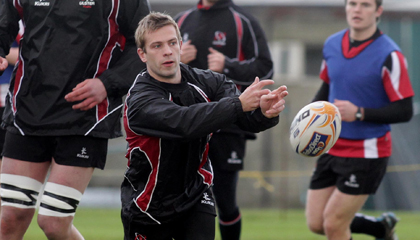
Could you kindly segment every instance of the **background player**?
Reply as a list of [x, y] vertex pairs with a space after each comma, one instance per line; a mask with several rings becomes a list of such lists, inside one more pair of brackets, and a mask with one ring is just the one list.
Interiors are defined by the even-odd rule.
[[316, 169], [313, 174], [307, 196], [306, 214], [308, 226], [313, 232], [326, 235], [328, 239], [351, 239], [351, 232], [371, 234], [378, 239], [397, 239], [394, 230], [397, 219], [392, 213], [386, 213], [377, 219], [359, 214], [355, 217], [356, 212], [361, 209], [370, 194], [375, 193], [385, 173], [391, 151], [391, 144], [390, 124], [409, 121], [413, 115], [412, 98], [414, 94], [409, 78], [405, 59], [397, 45], [377, 28], [377, 22], [383, 11], [382, 0], [347, 0], [345, 7], [349, 29], [343, 30], [329, 37], [325, 42], [323, 52], [324, 59], [321, 71], [320, 78], [324, 81], [314, 100], [326, 100], [332, 102], [339, 108], [343, 122], [341, 134], [339, 139], [332, 149], [318, 159]]
[[19, 31], [19, 20], [22, 19], [25, 30], [24, 35], [20, 42], [20, 60], [12, 77], [2, 124], [7, 129], [1, 173], [1, 188], [2, 204], [0, 234], [0, 239], [7, 240], [22, 239], [33, 217], [38, 196], [44, 184], [44, 189], [38, 214], [38, 223], [48, 239], [84, 239], [72, 223], [78, 204], [95, 168], [104, 168], [106, 158], [108, 139], [122, 135], [120, 123], [122, 103], [122, 96], [126, 94], [140, 68], [145, 67], [137, 58], [134, 37], [134, 32], [140, 19], [149, 13], [148, 0], [60, 1], [21, 1], [5, 0], [0, 2], [0, 70], [5, 70], [4, 57], [9, 51], [10, 45]]
[[[225, 74], [227, 78], [233, 80], [241, 91], [254, 81], [255, 76], [265, 79], [271, 78], [273, 74], [273, 65], [264, 32], [255, 18], [241, 8], [234, 4], [232, 0], [200, 0], [196, 7], [181, 13], [176, 17], [184, 41], [181, 54], [181, 62], [202, 69], [209, 69], [216, 72]], [[209, 156], [213, 164], [215, 177], [213, 189], [217, 205], [220, 231], [222, 239], [232, 240], [240, 238], [241, 226], [241, 215], [236, 200], [236, 190], [240, 170], [244, 167], [244, 160], [247, 139], [255, 139], [255, 134], [241, 130], [235, 124], [223, 128], [213, 134], [210, 144]]]

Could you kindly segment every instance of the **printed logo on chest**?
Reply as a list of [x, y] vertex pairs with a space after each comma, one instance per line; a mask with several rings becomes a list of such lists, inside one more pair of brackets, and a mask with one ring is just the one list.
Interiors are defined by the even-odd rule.
[[226, 32], [216, 31], [214, 35], [213, 44], [214, 45], [218, 47], [221, 47], [226, 45]]

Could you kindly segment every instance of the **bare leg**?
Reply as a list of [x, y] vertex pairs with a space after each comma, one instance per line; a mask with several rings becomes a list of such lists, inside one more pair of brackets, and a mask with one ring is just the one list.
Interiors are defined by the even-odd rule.
[[[67, 166], [59, 165], [53, 162], [50, 175], [48, 182], [50, 182], [62, 185], [73, 188], [77, 190], [83, 194], [92, 176], [94, 168], [90, 168]], [[63, 217], [49, 216], [38, 214], [38, 223], [46, 235], [49, 240], [53, 240], [57, 239], [64, 240], [82, 240], [84, 239], [78, 230], [74, 227], [73, 222], [74, 216]]]
[[[0, 240], [19, 240], [23, 239], [23, 237], [31, 221], [34, 214], [35, 210], [34, 208], [21, 208], [10, 206], [2, 206], [1, 216], [0, 233]], [[35, 163], [17, 160], [4, 157], [2, 161], [2, 174], [7, 174], [18, 175], [28, 177], [43, 183], [49, 168], [50, 164], [49, 162], [39, 163]]]
[[343, 193], [336, 189], [331, 196], [326, 206], [324, 213], [324, 224], [323, 224], [325, 233], [328, 239], [333, 240], [349, 240], [351, 237], [350, 225], [357, 211], [359, 211], [366, 201], [369, 195], [351, 195]]
[[306, 207], [305, 212], [308, 227], [313, 233], [324, 235], [324, 230], [323, 226], [324, 220], [324, 212], [329, 199], [336, 188], [335, 185], [327, 188], [316, 190], [308, 190], [307, 195]]

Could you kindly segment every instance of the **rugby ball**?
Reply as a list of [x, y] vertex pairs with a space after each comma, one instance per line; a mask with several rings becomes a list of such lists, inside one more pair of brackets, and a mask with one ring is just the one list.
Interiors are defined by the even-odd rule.
[[290, 128], [290, 143], [295, 152], [301, 155], [309, 157], [316, 157], [326, 152], [335, 144], [339, 137], [341, 130], [341, 116], [337, 107], [332, 103], [325, 101], [317, 101], [304, 106], [295, 116]]

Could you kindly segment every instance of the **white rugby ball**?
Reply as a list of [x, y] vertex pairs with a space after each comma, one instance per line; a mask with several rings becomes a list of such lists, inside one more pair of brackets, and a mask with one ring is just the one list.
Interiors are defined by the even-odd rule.
[[293, 121], [290, 128], [290, 143], [295, 152], [303, 156], [312, 157], [318, 156], [326, 152], [335, 144], [339, 137], [341, 130], [341, 116], [337, 107], [332, 103], [325, 101], [316, 101], [305, 106], [298, 112]]

